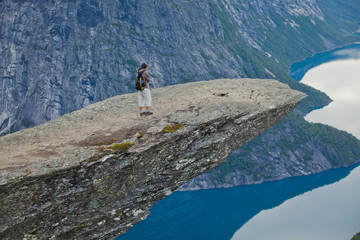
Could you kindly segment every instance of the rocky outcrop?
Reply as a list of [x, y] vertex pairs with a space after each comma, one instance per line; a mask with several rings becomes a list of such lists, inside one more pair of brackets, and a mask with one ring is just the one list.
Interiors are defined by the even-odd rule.
[[[1, 0], [0, 5], [0, 135], [40, 124], [65, 114], [115, 95], [134, 91], [133, 82], [137, 68], [144, 61], [148, 62], [155, 87], [186, 82], [226, 77], [276, 78], [284, 82], [288, 80], [283, 77], [289, 64], [296, 59], [307, 57], [317, 51], [325, 50], [324, 40], [333, 47], [350, 41], [350, 32], [357, 30], [349, 27], [351, 23], [348, 17], [342, 27], [336, 22], [326, 22], [326, 4], [314, 0], [296, 1], [266, 1], [262, 0], [230, 1], [226, 0], [203, 1], [144, 1], [86, 1], [82, 0], [68, 1]], [[336, 4], [336, 16], [343, 12], [345, 4]], [[349, 6], [355, 16], [359, 15], [355, 8], [349, 2]], [[280, 63], [285, 70], [284, 72], [275, 66]], [[322, 105], [318, 101], [314, 101], [314, 106]], [[292, 88], [299, 86], [294, 81]], [[354, 16], [354, 22], [358, 22]]]
[[44, 124], [8, 135], [0, 138], [0, 153], [2, 157], [0, 163], [0, 239], [22, 239], [23, 237], [43, 239], [111, 239], [124, 233], [136, 223], [146, 218], [155, 203], [168, 195], [186, 182], [225, 161], [231, 153], [284, 118], [305, 96], [274, 80], [236, 79], [225, 79], [216, 81], [198, 82], [152, 90], [154, 116], [139, 116], [137, 108], [137, 94], [120, 95], [92, 105]]

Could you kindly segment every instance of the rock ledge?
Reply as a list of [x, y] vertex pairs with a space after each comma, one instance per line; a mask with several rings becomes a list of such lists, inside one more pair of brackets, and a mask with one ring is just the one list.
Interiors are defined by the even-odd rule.
[[124, 233], [138, 222], [146, 218], [154, 204], [174, 191], [183, 184], [226, 160], [231, 153], [245, 143], [256, 137], [280, 121], [306, 96], [302, 92], [291, 90], [288, 86], [273, 80], [247, 79], [222, 79], [166, 87], [152, 90], [154, 116], [139, 116], [137, 105], [137, 94], [128, 94], [114, 97], [61, 117], [42, 125], [5, 136], [0, 138], [0, 239], [22, 239], [26, 234], [41, 239], [111, 239]]

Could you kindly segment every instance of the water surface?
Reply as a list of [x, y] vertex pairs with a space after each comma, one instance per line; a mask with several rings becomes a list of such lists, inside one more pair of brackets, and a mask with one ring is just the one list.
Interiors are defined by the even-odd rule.
[[307, 72], [301, 82], [326, 93], [333, 101], [327, 106], [319, 110], [313, 111], [308, 114], [305, 119], [311, 122], [324, 123], [353, 134], [360, 140], [360, 59], [338, 60], [323, 64]]
[[324, 186], [303, 194], [287, 201], [275, 208], [263, 211], [252, 219], [235, 233], [232, 240], [257, 240], [261, 239], [272, 240], [302, 240], [306, 239], [327, 240], [350, 240], [352, 236], [360, 230], [360, 192], [357, 187], [360, 186], [360, 167], [357, 167], [348, 177], [332, 185]]
[[[295, 177], [273, 182], [267, 182], [262, 184], [220, 189], [212, 189], [196, 191], [182, 192], [176, 192], [155, 204], [149, 217], [132, 228], [118, 240], [165, 240], [169, 239], [176, 240], [214, 240], [231, 239], [235, 232], [251, 219], [266, 209], [271, 209], [280, 205], [287, 200], [311, 191], [317, 188], [335, 183], [347, 177], [353, 168], [342, 168], [328, 171], [321, 173], [308, 176]], [[358, 192], [358, 200], [360, 196], [360, 191], [358, 191], [358, 183], [354, 183], [352, 192]], [[346, 205], [343, 207], [353, 208], [355, 205]], [[342, 222], [341, 225], [348, 225], [348, 222]], [[265, 225], [257, 225], [261, 228]], [[347, 234], [355, 232], [351, 231]], [[358, 201], [355, 206], [358, 206]]]
[[[288, 200], [279, 206], [269, 210], [264, 210], [250, 220], [233, 235], [233, 240], [245, 239], [250, 240], [264, 239], [271, 240], [282, 240], [289, 239], [296, 240], [305, 239], [328, 240], [349, 239], [356, 233], [360, 231], [360, 193], [358, 189], [360, 182], [360, 166], [349, 176], [337, 183], [319, 188]], [[360, 138], [360, 48], [356, 44], [353, 48], [349, 47], [318, 55], [320, 60], [315, 56], [297, 64], [301, 69], [292, 69], [304, 76], [300, 81], [328, 94], [333, 102], [322, 109], [313, 111], [306, 116], [306, 120], [330, 125], [348, 132]], [[317, 66], [309, 70], [307, 66]]]

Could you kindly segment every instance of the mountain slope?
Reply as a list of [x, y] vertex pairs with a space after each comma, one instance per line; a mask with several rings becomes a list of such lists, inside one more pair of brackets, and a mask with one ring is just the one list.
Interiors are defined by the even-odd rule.
[[[290, 85], [294, 89], [305, 92], [308, 96], [295, 111], [301, 115], [313, 109], [324, 106], [331, 101], [325, 94], [299, 83], [288, 76], [288, 70], [292, 63], [315, 53], [360, 40], [360, 37], [352, 34], [359, 30], [360, 8], [358, 1], [323, 0], [283, 1], [246, 0], [176, 1], [147, 1], [143, 0], [125, 1], [108, 0], [104, 1], [63, 0], [45, 1], [26, 0], [22, 1], [1, 0], [0, 5], [0, 79], [0, 133], [3, 134], [34, 126], [112, 96], [135, 91], [134, 86], [135, 73], [141, 62], [146, 61], [150, 66], [149, 71], [153, 79], [153, 87], [225, 77], [232, 78], [242, 77], [275, 78]], [[320, 140], [334, 152], [340, 153], [342, 150], [334, 144], [328, 146], [326, 135]], [[299, 116], [289, 122], [295, 128], [299, 127]], [[260, 145], [250, 147], [254, 149], [260, 148], [265, 152], [270, 150]], [[297, 156], [301, 161], [305, 156]], [[348, 159], [350, 163], [357, 159]], [[352, 147], [357, 148], [356, 141]]]
[[259, 137], [234, 152], [227, 161], [218, 167], [198, 177], [182, 186], [180, 190], [193, 190], [224, 187], [229, 187], [241, 185], [261, 183], [265, 181], [277, 180], [289, 177], [313, 174], [333, 168], [348, 166], [352, 165], [360, 161], [360, 142], [357, 138], [337, 129], [320, 124], [308, 123], [300, 116], [293, 112], [283, 121], [275, 127]]
[[[355, 39], [349, 34], [353, 29], [352, 22], [339, 29], [335, 27], [331, 28], [325, 20], [326, 16], [317, 1], [310, 0], [297, 3], [278, 1], [270, 3], [262, 1], [165, 1], [102, 1], [56, 1], [50, 2], [5, 0], [0, 2], [1, 22], [0, 72], [2, 81], [0, 95], [0, 133], [10, 132], [38, 124], [112, 96], [133, 91], [133, 80], [135, 70], [142, 61], [148, 62], [155, 87], [192, 81], [205, 80], [223, 77], [245, 77], [278, 78], [286, 83], [292, 81], [285, 74], [289, 66], [294, 60], [308, 56], [315, 52], [346, 43]], [[312, 98], [320, 95], [322, 99], [305, 100], [305, 105], [323, 105], [329, 100], [319, 94], [308, 94]], [[314, 91], [291, 82], [292, 87], [310, 93]], [[337, 20], [332, 15], [332, 21]]]

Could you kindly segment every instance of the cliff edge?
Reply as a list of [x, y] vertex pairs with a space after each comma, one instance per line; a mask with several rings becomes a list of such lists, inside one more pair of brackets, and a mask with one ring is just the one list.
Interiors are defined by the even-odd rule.
[[152, 90], [154, 116], [139, 116], [137, 105], [137, 94], [120, 95], [89, 106], [81, 110], [65, 115], [47, 123], [9, 135], [0, 137], [0, 239], [22, 239], [26, 236], [39, 239], [110, 239], [123, 234], [134, 225], [147, 217], [153, 205], [190, 180], [225, 161], [233, 151], [262, 133], [283, 119], [306, 95], [291, 89], [286, 85], [273, 80], [247, 79], [221, 79], [166, 87]]

